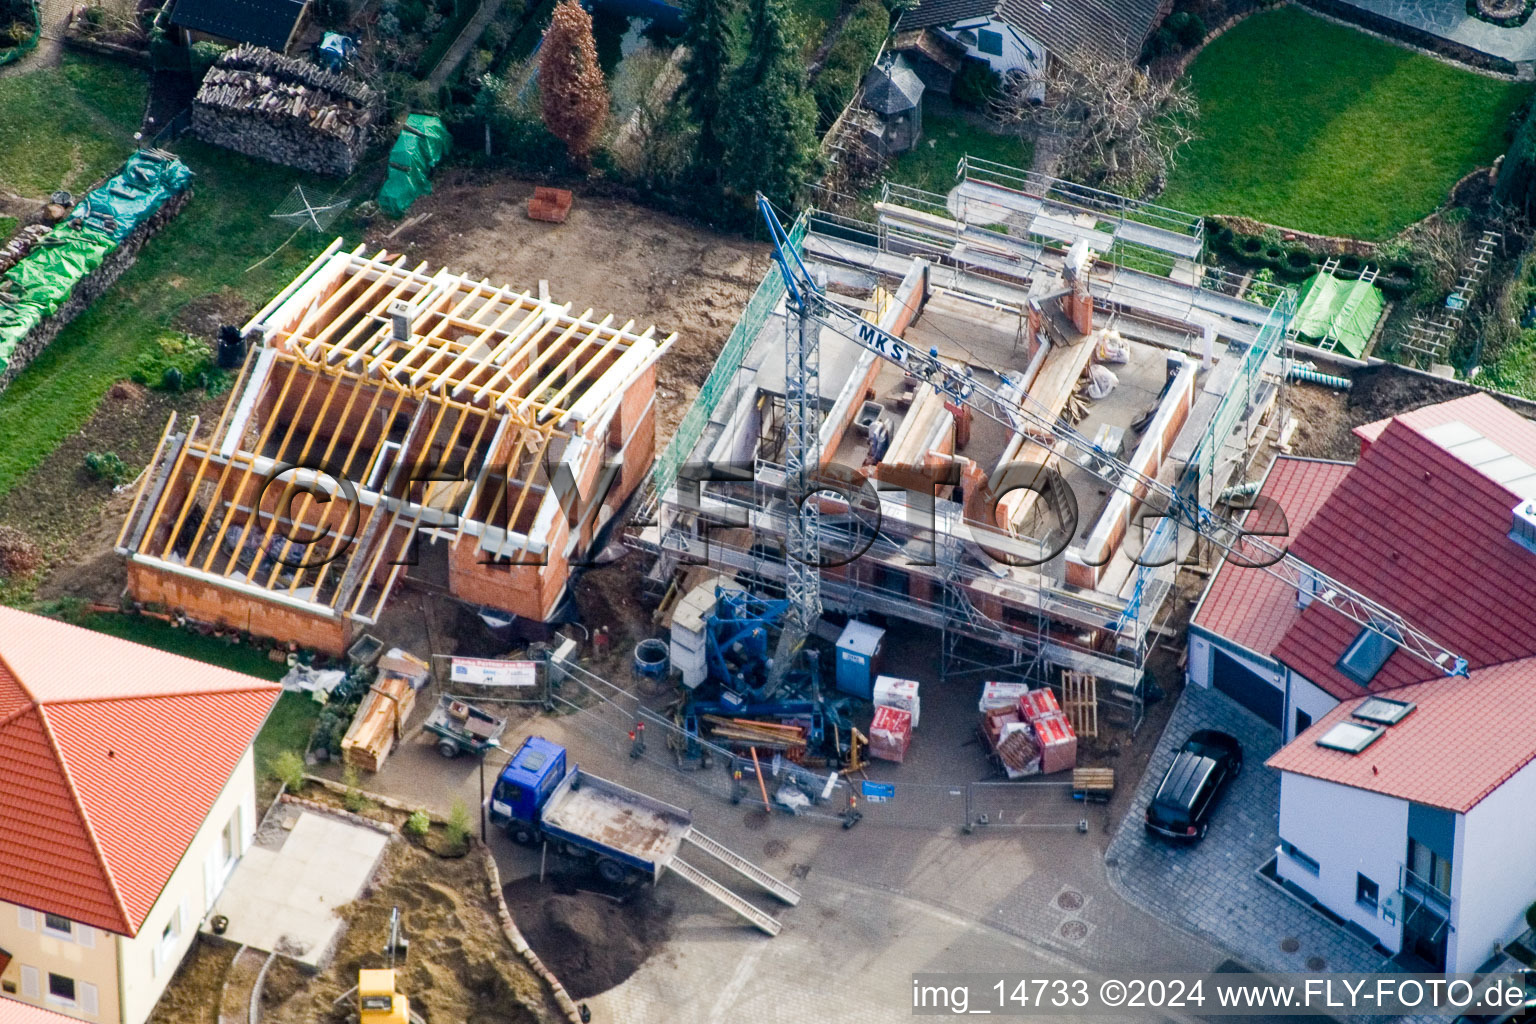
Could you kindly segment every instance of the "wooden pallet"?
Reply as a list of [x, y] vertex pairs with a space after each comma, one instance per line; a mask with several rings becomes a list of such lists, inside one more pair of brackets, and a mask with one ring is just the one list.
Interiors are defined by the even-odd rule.
[[1073, 772], [1073, 794], [1086, 800], [1101, 801], [1109, 799], [1115, 787], [1115, 779], [1114, 770], [1110, 768], [1075, 768]]
[[1062, 692], [1062, 709], [1078, 737], [1098, 737], [1097, 692], [1097, 678], [1087, 673], [1068, 671], [1063, 673]]

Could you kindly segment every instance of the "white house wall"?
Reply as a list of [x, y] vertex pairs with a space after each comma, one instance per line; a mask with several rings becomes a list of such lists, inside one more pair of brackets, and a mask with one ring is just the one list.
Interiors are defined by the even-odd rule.
[[1536, 813], [1536, 762], [1531, 762], [1458, 820], [1451, 886], [1456, 930], [1451, 934], [1447, 951], [1447, 970], [1470, 972], [1492, 955], [1494, 943], [1509, 940], [1525, 930], [1524, 910], [1536, 900]]
[[[1401, 923], [1388, 923], [1379, 909], [1397, 888], [1406, 851], [1408, 803], [1392, 797], [1289, 772], [1282, 772], [1279, 835], [1319, 864], [1317, 875], [1282, 851], [1276, 860], [1279, 875], [1303, 888], [1330, 910], [1372, 933], [1383, 946], [1395, 953], [1400, 947]], [[1374, 911], [1356, 903], [1357, 872], [1378, 885], [1378, 908]]]
[[1284, 727], [1284, 741], [1289, 742], [1296, 737], [1296, 711], [1299, 710], [1309, 716], [1312, 722], [1318, 721], [1340, 703], [1337, 699], [1303, 677], [1287, 670], [1287, 694]]
[[[250, 845], [256, 820], [253, 753], [248, 748], [134, 939], [118, 937], [122, 1024], [143, 1024], [193, 942], [199, 926], [213, 904], [211, 898], [222, 890], [233, 864], [216, 864], [221, 846], [221, 833], [238, 808], [240, 816], [240, 853]], [[165, 926], [180, 911], [180, 933], [165, 957], [158, 954]]]
[[[949, 26], [944, 33], [966, 48], [967, 56], [985, 61], [1000, 74], [1017, 69], [1034, 76], [1043, 72], [1047, 53], [1044, 46], [999, 18], [994, 17], [985, 19], [971, 19]], [[994, 31], [1002, 36], [1002, 55], [984, 54], [968, 35], [962, 38], [962, 31], [973, 34], [980, 30]]]

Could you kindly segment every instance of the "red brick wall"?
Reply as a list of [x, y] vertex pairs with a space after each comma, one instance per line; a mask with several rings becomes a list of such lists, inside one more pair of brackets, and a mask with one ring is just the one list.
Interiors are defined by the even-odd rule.
[[128, 589], [136, 600], [182, 611], [191, 619], [247, 631], [254, 635], [286, 642], [291, 642], [335, 656], [343, 655], [351, 639], [352, 629], [347, 621], [310, 614], [206, 581], [195, 579], [151, 566], [130, 562], [128, 566]]

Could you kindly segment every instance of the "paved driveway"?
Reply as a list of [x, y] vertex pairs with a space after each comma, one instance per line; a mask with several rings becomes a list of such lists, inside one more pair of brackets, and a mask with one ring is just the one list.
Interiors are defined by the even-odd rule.
[[[1279, 732], [1218, 691], [1193, 686], [1186, 689], [1152, 758], [1133, 802], [1105, 856], [1110, 882], [1127, 898], [1158, 917], [1217, 942], [1253, 968], [1281, 972], [1382, 970], [1382, 955], [1254, 873], [1273, 854], [1278, 843], [1279, 775], [1262, 764], [1279, 746]], [[1219, 729], [1238, 738], [1245, 752], [1245, 767], [1214, 812], [1207, 838], [1191, 846], [1178, 846], [1148, 837], [1142, 824], [1145, 809], [1179, 746], [1191, 732], [1203, 728]], [[1293, 939], [1297, 948], [1287, 953], [1281, 943]]]

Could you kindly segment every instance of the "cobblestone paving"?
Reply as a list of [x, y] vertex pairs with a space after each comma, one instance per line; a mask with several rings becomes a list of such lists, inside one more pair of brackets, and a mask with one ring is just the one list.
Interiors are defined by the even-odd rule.
[[1478, 19], [1466, 13], [1464, 4], [1450, 0], [1347, 0], [1351, 5], [1488, 54], [1518, 63], [1536, 60], [1536, 17], [1519, 27], [1505, 28]]
[[[1330, 972], [1382, 970], [1382, 956], [1372, 948], [1282, 892], [1254, 872], [1271, 857], [1278, 842], [1279, 775], [1262, 764], [1279, 747], [1279, 732], [1217, 691], [1191, 686], [1185, 691], [1152, 758], [1133, 802], [1105, 856], [1110, 883], [1126, 897], [1157, 917], [1211, 939], [1255, 969], [1284, 972], [1308, 972], [1308, 961], [1317, 956]], [[1238, 738], [1245, 752], [1245, 766], [1213, 813], [1205, 840], [1189, 846], [1169, 844], [1148, 836], [1143, 827], [1144, 810], [1174, 755], [1189, 733], [1201, 728], [1217, 728]], [[1295, 951], [1285, 952], [1280, 946], [1287, 938], [1296, 940]]]

